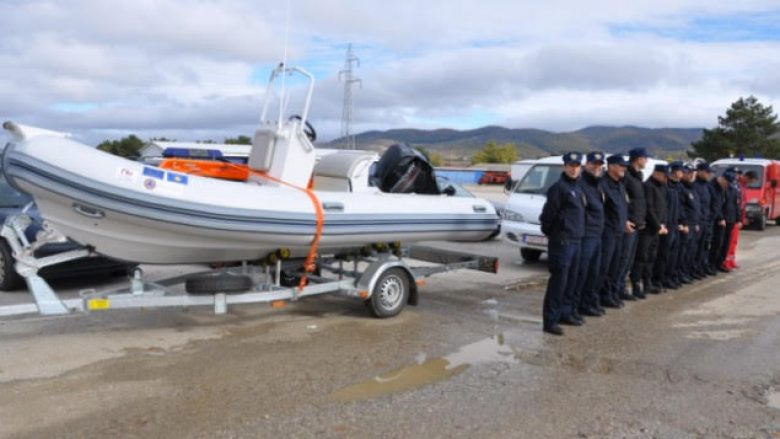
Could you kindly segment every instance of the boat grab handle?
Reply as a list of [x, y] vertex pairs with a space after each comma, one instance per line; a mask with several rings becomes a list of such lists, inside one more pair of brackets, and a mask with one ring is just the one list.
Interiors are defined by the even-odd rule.
[[339, 202], [323, 202], [322, 204], [323, 210], [328, 211], [343, 211], [344, 209], [344, 204]]
[[74, 203], [72, 207], [75, 212], [88, 217], [96, 219], [101, 219], [105, 217], [105, 213], [103, 211], [93, 208], [81, 205], [81, 204]]
[[477, 213], [484, 213], [488, 210], [487, 209], [485, 206], [479, 205], [473, 205], [473, 211]]

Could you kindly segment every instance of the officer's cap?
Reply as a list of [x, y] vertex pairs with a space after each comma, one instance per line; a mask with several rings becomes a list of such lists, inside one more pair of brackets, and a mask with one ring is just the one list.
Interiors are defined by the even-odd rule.
[[683, 168], [684, 172], [686, 173], [690, 173], [694, 172], [695, 169], [693, 165], [689, 164], [685, 164]]
[[669, 170], [672, 172], [684, 170], [684, 163], [681, 161], [674, 161], [669, 164]]
[[711, 171], [709, 163], [705, 162], [701, 162], [697, 164], [696, 169], [697, 171], [710, 172], [712, 172]]
[[568, 152], [563, 155], [563, 161], [565, 165], [574, 164], [581, 165], [582, 163], [582, 154], [578, 152]]
[[624, 167], [628, 165], [624, 158], [621, 154], [614, 154], [607, 158], [607, 163], [610, 165], [616, 164], [617, 165], [624, 166]]
[[599, 162], [603, 163], [604, 161], [605, 155], [603, 152], [597, 151], [587, 153], [586, 160], [589, 163], [595, 163]]
[[666, 174], [670, 173], [669, 172], [669, 166], [665, 164], [656, 164], [654, 168], [654, 172], [660, 172]]
[[723, 177], [730, 183], [733, 183], [736, 179], [736, 172], [732, 169], [728, 169], [723, 173]]
[[648, 153], [646, 149], [641, 147], [639, 148], [635, 148], [630, 150], [628, 154], [629, 154], [629, 159], [632, 161], [639, 158], [645, 158], [649, 157]]

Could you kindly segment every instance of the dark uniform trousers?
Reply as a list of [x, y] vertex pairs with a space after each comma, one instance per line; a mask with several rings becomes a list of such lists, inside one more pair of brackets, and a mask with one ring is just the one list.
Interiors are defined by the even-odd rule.
[[658, 233], [649, 229], [644, 229], [639, 236], [636, 259], [632, 273], [632, 281], [637, 280], [642, 280], [646, 289], [649, 285], [645, 283], [651, 279], [655, 262], [657, 258], [659, 243], [659, 237]]
[[696, 264], [697, 260], [696, 258], [699, 241], [702, 233], [700, 229], [696, 230], [697, 225], [691, 225], [689, 228], [689, 234], [683, 234], [680, 268], [679, 272], [689, 277], [696, 271]]
[[695, 259], [696, 261], [696, 270], [701, 274], [705, 273], [710, 264], [709, 263], [709, 253], [713, 238], [713, 222], [706, 222], [701, 225], [701, 231], [698, 237], [697, 250]]
[[681, 258], [684, 247], [685, 234], [675, 228], [674, 232], [670, 230], [669, 236], [672, 238], [667, 241], [668, 247], [666, 250], [667, 254], [667, 264], [665, 272], [664, 279], [668, 281], [679, 281], [679, 266], [682, 258]]
[[679, 248], [679, 232], [675, 229], [670, 228], [668, 233], [659, 237], [658, 244], [657, 256], [652, 273], [653, 284], [660, 285], [667, 280], [667, 271], [669, 268], [674, 266], [673, 253]]
[[[626, 293], [626, 279], [634, 263], [637, 250], [639, 231], [635, 231], [634, 233], [624, 233], [623, 236], [621, 260], [621, 267], [618, 282], [618, 294], [622, 294]], [[640, 279], [634, 279], [632, 275], [632, 281], [636, 282]]]
[[621, 267], [622, 247], [622, 234], [618, 234], [611, 232], [605, 232], [602, 237], [602, 257], [600, 274], [599, 279], [599, 294], [602, 301], [606, 299], [616, 302], [620, 302], [619, 292], [617, 291], [618, 283], [618, 278]]
[[713, 226], [711, 245], [709, 253], [709, 264], [713, 269], [717, 269], [721, 264], [721, 255], [723, 251], [724, 244], [726, 243], [726, 227], [723, 227], [716, 223]]
[[585, 308], [594, 308], [600, 306], [597, 287], [600, 272], [601, 258], [601, 237], [595, 236], [585, 236], [582, 240], [579, 261], [579, 265], [575, 287], [574, 300], [571, 305], [565, 303], [564, 310], [568, 309], [579, 310]]
[[546, 328], [559, 324], [562, 318], [572, 311], [565, 309], [565, 304], [570, 304], [574, 302], [573, 297], [577, 279], [577, 273], [581, 244], [581, 240], [569, 240], [563, 241], [555, 239], [550, 239], [548, 247], [548, 263], [550, 274], [543, 305], [543, 323]]
[[716, 268], [723, 265], [728, 255], [728, 251], [731, 243], [733, 230], [736, 224], [734, 223], [727, 222], [724, 232], [723, 242], [718, 260], [718, 264]]

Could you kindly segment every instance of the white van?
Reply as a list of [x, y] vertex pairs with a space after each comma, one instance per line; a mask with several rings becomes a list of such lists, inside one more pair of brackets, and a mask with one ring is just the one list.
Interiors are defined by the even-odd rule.
[[[539, 220], [546, 197], [547, 190], [559, 179], [563, 170], [562, 156], [553, 156], [534, 160], [522, 160], [512, 165], [512, 177], [513, 183], [510, 194], [502, 214], [501, 234], [505, 241], [513, 245], [519, 246], [522, 258], [527, 261], [537, 261], [543, 252], [547, 251], [548, 241], [542, 232]], [[661, 160], [649, 159], [643, 174], [645, 180], [651, 175], [655, 164], [667, 164]]]

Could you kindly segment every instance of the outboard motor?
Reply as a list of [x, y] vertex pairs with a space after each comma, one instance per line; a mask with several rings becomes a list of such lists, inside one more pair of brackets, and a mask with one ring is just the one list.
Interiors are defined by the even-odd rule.
[[393, 193], [440, 194], [437, 184], [433, 168], [425, 156], [417, 150], [406, 144], [394, 144], [388, 148], [377, 163], [372, 180], [373, 184], [383, 192]]

